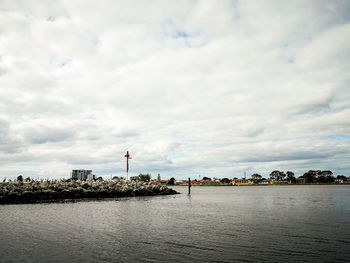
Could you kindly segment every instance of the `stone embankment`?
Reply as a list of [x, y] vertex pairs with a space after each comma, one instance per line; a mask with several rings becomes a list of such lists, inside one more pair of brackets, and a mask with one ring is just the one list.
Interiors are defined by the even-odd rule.
[[74, 182], [50, 181], [11, 182], [6, 182], [0, 183], [0, 204], [29, 203], [53, 202], [70, 201], [78, 199], [92, 199], [111, 198], [137, 196], [164, 195], [179, 194], [175, 190], [159, 184], [158, 183], [134, 181], [130, 182], [121, 180], [117, 181], [89, 182], [72, 181]]

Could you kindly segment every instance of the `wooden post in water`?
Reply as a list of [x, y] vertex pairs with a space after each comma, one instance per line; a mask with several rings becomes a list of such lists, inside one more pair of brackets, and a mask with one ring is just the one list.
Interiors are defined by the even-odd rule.
[[188, 195], [192, 194], [191, 193], [191, 181], [189, 177], [188, 179]]

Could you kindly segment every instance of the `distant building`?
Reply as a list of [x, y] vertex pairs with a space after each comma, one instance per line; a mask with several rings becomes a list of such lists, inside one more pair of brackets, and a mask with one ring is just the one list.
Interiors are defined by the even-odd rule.
[[83, 170], [72, 170], [71, 175], [71, 179], [75, 180], [86, 181], [91, 181], [95, 179], [95, 175], [92, 174], [92, 170], [85, 170], [81, 169]]
[[158, 174], [157, 181], [160, 181], [161, 179], [161, 177], [159, 173]]
[[175, 184], [178, 185], [183, 185], [188, 184], [188, 182], [184, 180], [176, 180]]
[[257, 183], [259, 184], [270, 184], [272, 180], [273, 179], [263, 179], [259, 182]]
[[156, 182], [163, 184], [167, 184], [168, 182], [168, 180], [159, 180]]
[[86, 181], [87, 179], [87, 181], [91, 181], [95, 180], [95, 175], [91, 173], [88, 173]]
[[232, 185], [246, 185], [253, 184], [253, 182], [252, 181], [248, 179], [243, 178], [241, 179], [232, 179]]
[[218, 182], [215, 180], [203, 180], [199, 181], [199, 184], [203, 185], [206, 184], [215, 184]]

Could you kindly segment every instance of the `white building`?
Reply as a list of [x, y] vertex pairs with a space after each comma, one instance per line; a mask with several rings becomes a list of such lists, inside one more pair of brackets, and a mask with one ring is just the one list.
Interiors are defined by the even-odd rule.
[[90, 181], [94, 179], [96, 177], [92, 174], [92, 170], [86, 170], [83, 169], [79, 170], [72, 170], [71, 175], [71, 179], [75, 180], [79, 180], [84, 181], [88, 180]]
[[95, 175], [91, 173], [90, 172], [87, 176], [87, 181], [93, 181], [95, 179]]

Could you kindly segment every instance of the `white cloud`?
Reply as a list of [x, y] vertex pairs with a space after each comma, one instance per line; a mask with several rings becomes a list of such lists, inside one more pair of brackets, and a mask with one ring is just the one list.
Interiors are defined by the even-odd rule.
[[199, 174], [220, 177], [242, 176], [244, 171], [262, 173], [266, 176], [274, 169], [292, 170], [299, 174], [309, 169], [330, 169], [337, 173], [349, 174], [349, 140], [336, 140], [331, 135], [350, 136], [349, 48], [350, 4], [346, 1], [295, 1], [288, 3], [276, 1], [146, 1], [90, 1], [2, 1], [0, 5], [0, 148], [1, 161], [0, 177], [17, 175], [59, 177], [67, 176], [71, 168], [91, 168], [99, 175], [123, 174], [125, 166], [124, 154], [127, 149], [134, 158], [131, 164], [131, 173], [147, 172], [180, 178]]

